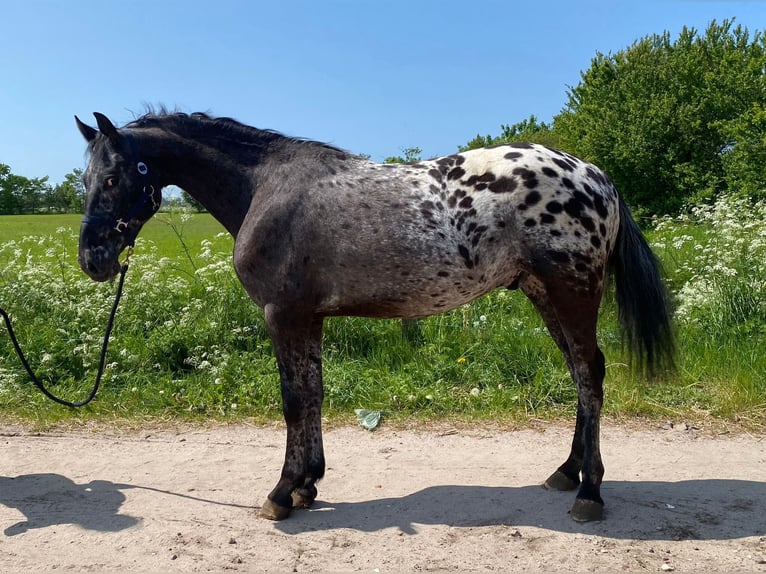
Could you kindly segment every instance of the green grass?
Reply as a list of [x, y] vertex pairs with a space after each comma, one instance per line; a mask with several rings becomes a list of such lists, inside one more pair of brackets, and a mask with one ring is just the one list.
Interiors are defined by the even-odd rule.
[[[260, 310], [248, 300], [231, 267], [232, 240], [209, 215], [160, 214], [142, 230], [131, 265], [107, 360], [109, 366], [98, 398], [82, 410], [72, 411], [47, 401], [28, 382], [6, 336], [0, 334], [0, 412], [5, 420], [19, 420], [44, 426], [66, 421], [115, 419], [144, 420], [274, 420], [282, 417], [276, 364]], [[527, 421], [530, 417], [549, 419], [574, 416], [576, 393], [562, 358], [530, 303], [519, 293], [500, 290], [452, 312], [425, 319], [415, 337], [404, 336], [400, 321], [356, 318], [327, 319], [324, 339], [325, 415], [330, 419], [350, 419], [355, 408], [382, 410], [386, 419]], [[720, 238], [721, 221], [712, 223], [699, 213], [695, 220], [664, 220], [649, 234], [665, 266], [678, 307], [679, 369], [674, 375], [647, 382], [629, 368], [621, 347], [612, 294], [606, 297], [600, 324], [600, 343], [607, 358], [605, 414], [622, 420], [636, 417], [704, 419], [762, 425], [766, 408], [766, 361], [763, 357], [766, 317], [763, 302], [764, 254], [756, 240], [766, 234], [759, 225], [743, 225], [741, 217], [727, 232], [732, 242], [745, 237], [736, 249]], [[55, 392], [74, 400], [83, 396], [93, 381], [104, 328], [115, 286], [92, 283], [76, 265], [78, 216], [0, 216], [0, 305], [12, 314], [21, 343], [39, 373]]]

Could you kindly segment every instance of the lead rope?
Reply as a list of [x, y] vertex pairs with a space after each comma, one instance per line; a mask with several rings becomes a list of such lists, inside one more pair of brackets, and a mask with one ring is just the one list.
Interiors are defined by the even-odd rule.
[[104, 371], [106, 355], [110, 336], [119, 302], [121, 298], [125, 276], [128, 269], [129, 258], [132, 254], [132, 246], [130, 246], [120, 270], [120, 275], [116, 294], [107, 324], [101, 351], [98, 370], [93, 388], [84, 400], [77, 402], [67, 401], [56, 396], [49, 391], [34, 373], [21, 349], [11, 324], [10, 318], [4, 309], [0, 308], [0, 312], [6, 324], [9, 335], [18, 356], [35, 386], [47, 397], [57, 403], [69, 407], [81, 407], [92, 401], [98, 391]]

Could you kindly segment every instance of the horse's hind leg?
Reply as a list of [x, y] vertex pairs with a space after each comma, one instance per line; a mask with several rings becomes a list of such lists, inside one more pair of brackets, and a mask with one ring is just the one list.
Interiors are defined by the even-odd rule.
[[298, 315], [293, 312], [285, 312], [272, 305], [267, 305], [265, 311], [267, 325], [273, 342], [279, 370], [284, 414], [287, 430], [285, 458], [280, 478], [277, 484], [269, 494], [260, 511], [262, 517], [274, 520], [280, 520], [288, 517], [293, 506], [306, 506], [311, 504], [316, 496], [315, 484], [324, 474], [325, 464], [321, 435], [322, 382], [321, 377], [321, 343], [322, 319]]
[[522, 287], [544, 320], [549, 331], [563, 354], [578, 391], [577, 417], [570, 453], [567, 459], [545, 482], [545, 488], [556, 490], [570, 490], [580, 486], [571, 514], [572, 518], [577, 521], [601, 520], [603, 513], [603, 500], [599, 494], [604, 470], [600, 454], [599, 434], [600, 426], [600, 413], [603, 400], [603, 381], [605, 373], [604, 357], [596, 343], [596, 323], [601, 292], [588, 296], [578, 296], [576, 290], [546, 288], [542, 283], [535, 279], [529, 279]]

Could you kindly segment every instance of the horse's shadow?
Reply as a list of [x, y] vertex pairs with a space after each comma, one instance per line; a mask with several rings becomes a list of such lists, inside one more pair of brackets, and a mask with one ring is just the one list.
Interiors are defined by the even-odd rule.
[[404, 496], [357, 502], [330, 503], [317, 500], [311, 510], [292, 513], [290, 520], [276, 523], [276, 528], [285, 533], [295, 533], [346, 528], [372, 532], [394, 527], [405, 533], [416, 533], [418, 524], [434, 524], [458, 527], [503, 526], [518, 527], [533, 526], [559, 532], [588, 534], [620, 539], [665, 540], [720, 540], [766, 535], [766, 483], [752, 481], [723, 479], [701, 479], [677, 482], [621, 481], [605, 481], [602, 486], [602, 493], [606, 502], [605, 519], [599, 522], [578, 523], [569, 518], [568, 511], [574, 499], [574, 493], [545, 491], [540, 485], [516, 487], [494, 487], [446, 485], [429, 487]]
[[[419, 525], [442, 525], [458, 527], [500, 526], [513, 527], [534, 526], [558, 532], [588, 534], [620, 539], [669, 540], [722, 540], [766, 535], [766, 483], [731, 479], [702, 479], [677, 482], [605, 481], [601, 489], [607, 504], [604, 521], [584, 524], [573, 522], [567, 514], [575, 493], [547, 492], [538, 485], [507, 487], [445, 485], [428, 487], [403, 496], [352, 502], [331, 503], [318, 500], [310, 511], [294, 511], [289, 520], [273, 523], [276, 529], [289, 534], [347, 528], [367, 532], [396, 528], [405, 533], [416, 533]], [[27, 519], [5, 528], [4, 535], [13, 536], [34, 529], [65, 524], [75, 524], [86, 530], [117, 532], [140, 524], [142, 518], [119, 513], [128, 489], [142, 489], [207, 504], [222, 505], [245, 510], [257, 521], [250, 506], [203, 499], [146, 486], [123, 484], [98, 479], [80, 485], [63, 475], [43, 473], [0, 478], [0, 505], [17, 509]]]
[[116, 532], [138, 524], [141, 520], [132, 516], [119, 514], [120, 507], [127, 497], [120, 491], [130, 485], [122, 485], [102, 480], [95, 480], [79, 485], [69, 478], [58, 474], [42, 473], [12, 477], [0, 477], [0, 504], [20, 511], [27, 519], [5, 528], [4, 535], [11, 536], [21, 534], [28, 530], [63, 524], [75, 524], [85, 529], [106, 532]]

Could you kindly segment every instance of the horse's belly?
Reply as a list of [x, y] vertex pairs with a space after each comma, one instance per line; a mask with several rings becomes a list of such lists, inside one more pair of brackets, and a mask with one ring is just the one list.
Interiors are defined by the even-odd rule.
[[317, 312], [328, 315], [352, 315], [376, 317], [409, 318], [428, 316], [454, 309], [498, 287], [510, 284], [515, 277], [510, 260], [505, 260], [502, 265], [478, 265], [469, 269], [463, 265], [432, 265], [422, 262], [393, 269], [377, 270], [369, 267], [361, 271], [355, 280], [348, 271], [327, 295]]

